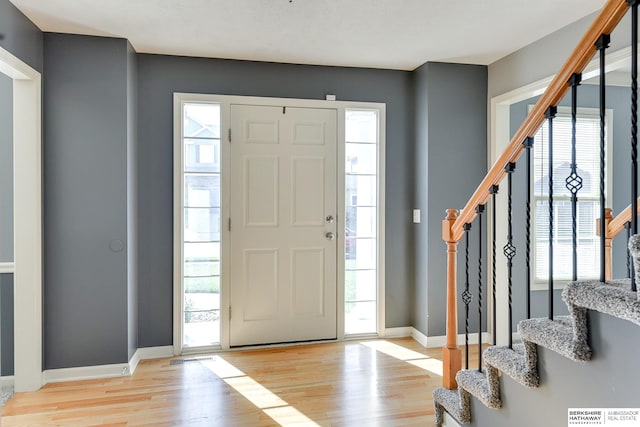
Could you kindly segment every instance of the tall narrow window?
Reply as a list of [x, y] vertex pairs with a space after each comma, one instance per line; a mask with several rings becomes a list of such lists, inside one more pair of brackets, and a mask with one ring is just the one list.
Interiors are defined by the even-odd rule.
[[345, 126], [345, 193], [346, 197], [345, 264], [345, 335], [354, 334], [375, 333], [377, 329], [378, 225], [378, 156], [379, 134], [379, 111], [346, 109]]
[[[571, 119], [568, 108], [558, 108], [559, 112], [553, 123], [553, 165], [549, 166], [548, 155], [548, 128], [546, 121], [535, 136], [533, 179], [534, 184], [535, 234], [535, 282], [539, 284], [546, 283], [548, 279], [549, 258], [549, 237], [548, 200], [549, 168], [553, 166], [554, 219], [554, 255], [553, 266], [554, 276], [560, 283], [570, 281], [572, 274], [572, 219], [571, 194], [565, 185], [565, 178], [570, 174], [571, 160]], [[577, 172], [582, 178], [582, 187], [578, 193], [577, 218], [578, 254], [579, 279], [594, 279], [598, 278], [600, 261], [599, 238], [596, 234], [596, 220], [599, 216], [599, 166], [600, 124], [597, 109], [579, 109], [576, 124], [576, 154]], [[610, 153], [611, 110], [606, 113], [606, 151]], [[610, 175], [607, 169], [607, 183]]]
[[220, 104], [186, 103], [183, 107], [183, 157], [184, 161], [183, 216], [183, 323], [183, 347], [198, 347], [214, 345], [220, 342], [220, 256], [221, 252], [220, 145]]

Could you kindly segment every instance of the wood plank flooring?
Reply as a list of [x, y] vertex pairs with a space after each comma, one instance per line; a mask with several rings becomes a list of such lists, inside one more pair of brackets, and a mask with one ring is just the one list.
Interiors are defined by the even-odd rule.
[[196, 356], [199, 360], [170, 365], [171, 358], [142, 361], [132, 377], [48, 384], [38, 392], [17, 394], [2, 409], [2, 426], [289, 426], [433, 426], [432, 390], [441, 384], [441, 349], [426, 349], [410, 338], [323, 343], [277, 348], [223, 352], [212, 355]]

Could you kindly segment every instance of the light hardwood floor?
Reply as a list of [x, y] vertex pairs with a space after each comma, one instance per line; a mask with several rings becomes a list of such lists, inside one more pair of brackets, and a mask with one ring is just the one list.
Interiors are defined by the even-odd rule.
[[[426, 349], [410, 338], [338, 342], [252, 350], [223, 352], [208, 356], [193, 356], [199, 360], [170, 365], [171, 358], [142, 361], [132, 377], [49, 384], [35, 393], [19, 393], [2, 408], [1, 427], [20, 426], [288, 426], [433, 426], [432, 390], [441, 384], [441, 349]], [[472, 358], [478, 354], [472, 350]]]

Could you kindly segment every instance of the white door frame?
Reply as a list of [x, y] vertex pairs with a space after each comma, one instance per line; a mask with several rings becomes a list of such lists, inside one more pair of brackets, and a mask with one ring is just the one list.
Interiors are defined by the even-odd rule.
[[[228, 130], [230, 126], [230, 104], [243, 105], [284, 106], [306, 108], [336, 109], [338, 115], [337, 122], [338, 142], [336, 167], [338, 171], [345, 171], [345, 109], [367, 109], [380, 111], [380, 135], [378, 149], [378, 305], [378, 316], [377, 333], [381, 338], [385, 332], [385, 313], [384, 252], [385, 238], [384, 234], [385, 208], [384, 204], [385, 176], [385, 138], [386, 104], [381, 103], [315, 100], [311, 99], [276, 98], [182, 93], [174, 93], [174, 305], [173, 340], [174, 354], [183, 354], [183, 329], [181, 308], [183, 303], [182, 256], [183, 210], [181, 204], [183, 190], [182, 105], [189, 102], [218, 103], [221, 108], [221, 170], [230, 170], [230, 151]], [[222, 247], [220, 316], [221, 322], [220, 347], [210, 348], [201, 347], [193, 350], [203, 352], [213, 349], [229, 349], [229, 305], [230, 285], [227, 273], [230, 269], [229, 260], [229, 229], [223, 226], [221, 232]], [[345, 262], [339, 251], [337, 262], [337, 340], [344, 340], [344, 276]], [[345, 209], [344, 191], [345, 183], [344, 172], [337, 175], [338, 219], [338, 229], [344, 225]], [[230, 185], [223, 172], [221, 176], [222, 204], [221, 217], [224, 221], [230, 215]], [[344, 249], [345, 241], [344, 233], [338, 233], [337, 246]]]
[[41, 74], [4, 49], [0, 48], [0, 72], [13, 79], [13, 166], [14, 260], [13, 266], [14, 280], [14, 385], [16, 392], [39, 390], [42, 384], [42, 188], [41, 94]]
[[[510, 124], [510, 105], [543, 94], [548, 85], [553, 81], [554, 76], [549, 76], [524, 86], [494, 97], [490, 99], [489, 133], [488, 144], [488, 171], [508, 145], [511, 139]], [[496, 216], [497, 230], [493, 230], [489, 226], [486, 253], [491, 254], [491, 241], [492, 233], [497, 232], [496, 239], [496, 247], [501, 248], [506, 244], [507, 204], [506, 191], [500, 191], [496, 197], [497, 209]], [[501, 307], [508, 307], [507, 271], [506, 263], [498, 261], [496, 271], [496, 306]], [[620, 68], [630, 61], [632, 48], [628, 47], [607, 54], [606, 61], [606, 73]], [[505, 309], [496, 313], [497, 334], [497, 345], [504, 345], [508, 343], [508, 311]], [[599, 75], [599, 61], [597, 57], [588, 64], [582, 74], [585, 80]], [[492, 336], [493, 327], [491, 315], [487, 318], [488, 335]], [[487, 275], [491, 278], [491, 263]], [[492, 302], [489, 298], [489, 306], [492, 311]], [[488, 214], [492, 214], [490, 204]], [[498, 250], [497, 256], [502, 252]]]

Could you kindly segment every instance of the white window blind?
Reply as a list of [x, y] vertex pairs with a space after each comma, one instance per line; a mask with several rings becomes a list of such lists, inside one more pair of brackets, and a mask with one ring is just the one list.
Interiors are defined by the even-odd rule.
[[[600, 215], [599, 189], [600, 139], [600, 121], [597, 109], [580, 109], [576, 122], [576, 155], [577, 173], [582, 179], [582, 187], [578, 192], [577, 218], [578, 254], [578, 279], [598, 278], [600, 261], [599, 238], [596, 234], [596, 220]], [[572, 127], [569, 109], [561, 109], [553, 121], [553, 213], [554, 219], [553, 239], [554, 257], [553, 262], [554, 280], [563, 281], [572, 280], [572, 225], [571, 192], [567, 189], [565, 179], [571, 174], [571, 139]], [[548, 280], [549, 258], [549, 169], [548, 122], [544, 122], [535, 137], [533, 152], [533, 187], [534, 200], [532, 204], [534, 223], [534, 266], [535, 282], [545, 284]], [[610, 127], [612, 113], [608, 110], [605, 122], [605, 135]], [[607, 153], [610, 143], [606, 134], [605, 143]]]

